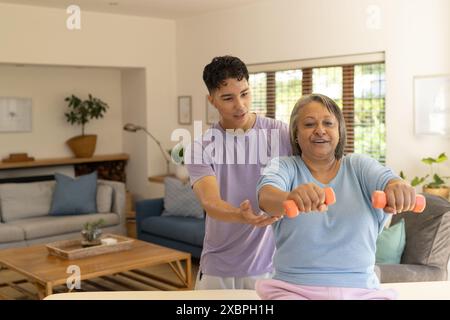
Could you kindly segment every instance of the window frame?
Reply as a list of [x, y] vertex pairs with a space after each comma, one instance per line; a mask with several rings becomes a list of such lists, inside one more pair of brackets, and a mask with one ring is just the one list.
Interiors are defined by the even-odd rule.
[[275, 73], [279, 71], [293, 70], [298, 69], [302, 70], [302, 95], [311, 94], [313, 89], [313, 69], [325, 67], [342, 67], [342, 109], [347, 129], [347, 142], [344, 153], [353, 153], [355, 149], [355, 120], [354, 71], [356, 65], [383, 63], [385, 64], [385, 52], [375, 52], [373, 53], [320, 58], [314, 59], [307, 59], [272, 63], [258, 64], [248, 64], [248, 70], [250, 74], [259, 73], [266, 73], [267, 78], [266, 95], [267, 106], [266, 117], [275, 118], [276, 112], [276, 93]]

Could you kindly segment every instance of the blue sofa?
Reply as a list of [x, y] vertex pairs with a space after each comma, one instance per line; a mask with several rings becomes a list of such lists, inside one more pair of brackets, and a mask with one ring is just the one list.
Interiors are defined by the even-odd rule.
[[191, 253], [192, 257], [199, 258], [202, 250], [205, 231], [205, 219], [199, 219], [191, 217], [167, 216], [160, 216], [164, 208], [164, 199], [161, 198], [136, 201], [136, 217], [137, 239], [153, 243], [167, 247]]

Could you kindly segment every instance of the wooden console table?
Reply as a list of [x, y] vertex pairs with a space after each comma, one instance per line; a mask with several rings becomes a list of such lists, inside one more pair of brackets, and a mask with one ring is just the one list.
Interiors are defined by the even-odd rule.
[[54, 158], [40, 159], [31, 161], [17, 162], [0, 162], [0, 170], [11, 169], [19, 169], [39, 167], [58, 166], [76, 164], [80, 164], [98, 162], [112, 161], [125, 160], [125, 161], [129, 159], [128, 154], [120, 153], [121, 154], [102, 155], [94, 156], [90, 158], [77, 158], [73, 157], [59, 158]]
[[125, 182], [126, 181], [125, 168], [126, 161], [129, 159], [129, 155], [124, 153], [119, 154], [101, 155], [97, 155], [90, 158], [79, 158], [71, 157], [59, 158], [37, 159], [32, 161], [10, 162], [0, 162], [0, 170], [28, 169], [29, 168], [46, 167], [59, 166], [74, 165], [75, 175], [77, 176], [97, 171], [99, 178], [109, 180]]

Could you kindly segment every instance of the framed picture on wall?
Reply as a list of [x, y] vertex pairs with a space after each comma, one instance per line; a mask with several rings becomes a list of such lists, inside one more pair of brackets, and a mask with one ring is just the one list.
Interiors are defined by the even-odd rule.
[[415, 133], [418, 135], [435, 135], [450, 136], [450, 75], [437, 75], [435, 76], [418, 76], [414, 77], [414, 107]]
[[218, 122], [220, 118], [217, 109], [209, 102], [208, 97], [207, 95], [205, 100], [206, 102], [206, 120], [207, 124], [212, 124]]
[[10, 97], [0, 97], [0, 132], [32, 132], [32, 98]]
[[191, 96], [179, 96], [178, 99], [178, 123], [180, 124], [187, 125], [192, 123], [192, 106], [191, 102], [192, 100]]

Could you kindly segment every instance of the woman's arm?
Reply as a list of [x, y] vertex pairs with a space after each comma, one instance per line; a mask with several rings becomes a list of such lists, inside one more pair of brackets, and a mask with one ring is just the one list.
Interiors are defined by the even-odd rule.
[[272, 216], [280, 216], [284, 214], [283, 202], [288, 198], [289, 192], [285, 192], [271, 185], [265, 185], [260, 189], [258, 195], [260, 209]]

